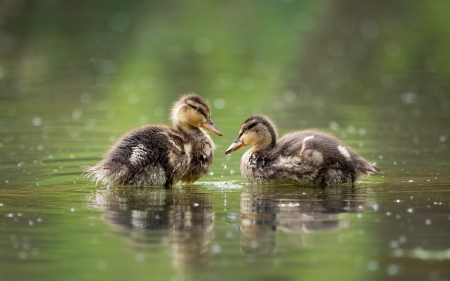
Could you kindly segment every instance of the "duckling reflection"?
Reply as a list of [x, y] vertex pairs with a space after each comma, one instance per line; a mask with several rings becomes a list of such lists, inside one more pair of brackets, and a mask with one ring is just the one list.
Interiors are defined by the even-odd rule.
[[[280, 193], [279, 187], [251, 186], [244, 188], [241, 195], [240, 212], [241, 221], [240, 230], [240, 243], [241, 249], [244, 253], [260, 255], [273, 254], [276, 250], [278, 230], [282, 232], [297, 233], [303, 234], [322, 231], [334, 231], [349, 226], [349, 221], [340, 219], [339, 214], [351, 212], [358, 212], [363, 204], [359, 194], [366, 192], [363, 188], [356, 189], [330, 188], [323, 189], [299, 188], [288, 189], [284, 188]], [[302, 247], [309, 244], [307, 235], [302, 235], [299, 240]]]
[[129, 188], [122, 188], [98, 190], [93, 203], [94, 207], [107, 211], [106, 219], [114, 225], [130, 230], [129, 235], [131, 241], [141, 243], [160, 243], [165, 238], [169, 238], [174, 260], [174, 266], [181, 269], [186, 268], [209, 266], [211, 251], [212, 231], [214, 223], [214, 215], [209, 194], [187, 192], [179, 189], [167, 190], [163, 188]]

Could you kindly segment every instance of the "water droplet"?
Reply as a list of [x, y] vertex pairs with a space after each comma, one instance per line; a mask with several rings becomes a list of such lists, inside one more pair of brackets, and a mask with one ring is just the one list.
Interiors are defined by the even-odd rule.
[[35, 117], [34, 119], [33, 117], [32, 124], [35, 126], [40, 126], [42, 123], [42, 119], [39, 117]]
[[377, 261], [373, 260], [369, 262], [367, 267], [368, 269], [369, 270], [374, 271], [378, 269], [379, 265], [379, 263]]
[[397, 241], [391, 241], [389, 244], [391, 248], [397, 248], [399, 246], [399, 242]]
[[145, 254], [143, 253], [136, 253], [135, 255], [135, 259], [137, 262], [141, 262], [145, 261]]
[[394, 264], [390, 265], [387, 268], [387, 273], [390, 275], [397, 275], [399, 272], [399, 266], [398, 266]]
[[217, 109], [223, 109], [225, 106], [225, 101], [222, 99], [216, 99], [214, 102], [214, 107]]
[[426, 219], [425, 222], [426, 225], [430, 225], [431, 224], [431, 220], [430, 219]]
[[138, 103], [140, 98], [139, 99], [139, 95], [135, 93], [133, 93], [129, 95], [127, 99], [129, 104], [132, 104], [133, 105]]
[[361, 23], [360, 28], [363, 35], [365, 37], [369, 39], [374, 39], [378, 37], [379, 33], [379, 28], [378, 23], [372, 20], [366, 20]]
[[202, 55], [204, 55], [208, 54], [212, 51], [213, 47], [212, 41], [206, 38], [201, 38], [197, 40], [194, 45], [194, 50], [198, 53]]
[[217, 244], [213, 245], [212, 249], [213, 253], [219, 253], [221, 250], [221, 246]]

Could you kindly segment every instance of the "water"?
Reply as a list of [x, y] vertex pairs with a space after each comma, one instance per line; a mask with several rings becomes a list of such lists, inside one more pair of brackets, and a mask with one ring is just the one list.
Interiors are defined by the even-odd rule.
[[[450, 191], [449, 148], [450, 95], [448, 43], [450, 5], [444, 1], [367, 3], [350, 1], [276, 1], [237, 3], [215, 1], [174, 4], [140, 1], [125, 4], [120, 1], [80, 1], [75, 5], [62, 1], [3, 1], [0, 23], [0, 280], [148, 280], [321, 280], [450, 280]], [[131, 128], [148, 123], [167, 123], [171, 104], [181, 93], [195, 92], [207, 98], [213, 107], [213, 119], [225, 137], [212, 136], [217, 148], [210, 174], [193, 185], [167, 190], [160, 188], [109, 188], [84, 180], [81, 166], [95, 164], [114, 141]], [[224, 151], [236, 137], [241, 123], [252, 113], [265, 113], [277, 122], [279, 136], [293, 129], [317, 128], [333, 133], [383, 170], [383, 174], [363, 179], [356, 187], [320, 188], [285, 186], [249, 186], [243, 182], [239, 172], [239, 161], [244, 149], [225, 157]]]

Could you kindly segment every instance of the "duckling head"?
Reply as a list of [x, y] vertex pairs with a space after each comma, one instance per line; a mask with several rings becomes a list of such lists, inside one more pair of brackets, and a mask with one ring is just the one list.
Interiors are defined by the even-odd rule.
[[241, 125], [238, 137], [224, 153], [228, 155], [244, 146], [249, 145], [253, 147], [252, 150], [259, 150], [271, 148], [275, 146], [277, 138], [276, 129], [275, 124], [268, 117], [260, 115], [255, 115], [250, 117]]
[[187, 94], [189, 95], [182, 96], [174, 105], [172, 109], [171, 118], [174, 126], [185, 132], [188, 132], [194, 128], [197, 128], [201, 127], [217, 135], [222, 136], [221, 132], [211, 119], [211, 112], [209, 104], [201, 97], [195, 94]]

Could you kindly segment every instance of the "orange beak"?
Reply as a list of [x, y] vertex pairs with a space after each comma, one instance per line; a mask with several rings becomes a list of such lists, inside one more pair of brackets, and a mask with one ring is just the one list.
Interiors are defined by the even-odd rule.
[[202, 124], [201, 123], [201, 128], [202, 127], [211, 132], [219, 136], [221, 136], [223, 135], [216, 125], [215, 125], [211, 119], [208, 120], [208, 121]]
[[227, 155], [231, 154], [231, 152], [235, 151], [241, 148], [246, 145], [244, 142], [238, 139], [236, 139], [226, 151], [225, 154]]

